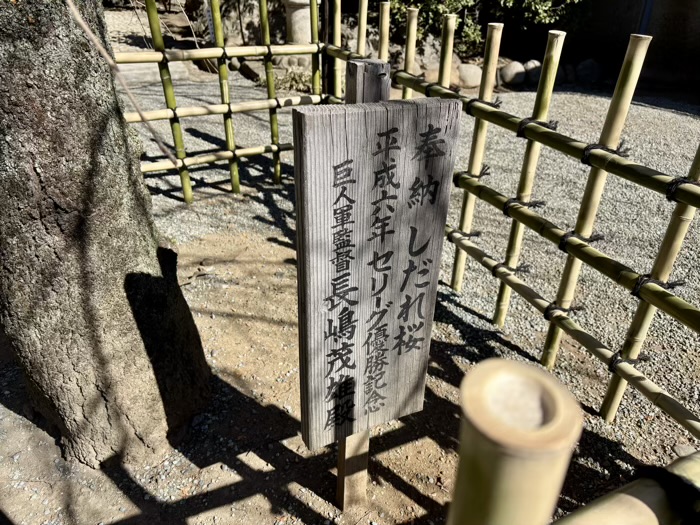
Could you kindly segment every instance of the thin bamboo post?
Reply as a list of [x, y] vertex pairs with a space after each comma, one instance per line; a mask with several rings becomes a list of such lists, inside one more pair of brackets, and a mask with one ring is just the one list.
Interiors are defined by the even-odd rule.
[[[605, 170], [609, 173], [663, 195], [673, 188], [675, 200], [700, 208], [700, 185], [684, 184], [676, 187], [676, 177], [637, 163], [614, 153], [593, 148], [589, 153], [589, 161], [591, 165]], [[401, 71], [397, 71], [392, 78], [401, 86], [407, 86], [418, 92], [444, 98], [459, 99], [463, 104], [464, 109], [469, 111], [476, 117], [513, 132], [517, 131], [523, 119], [502, 110], [460, 95], [447, 89]], [[537, 124], [533, 123], [524, 128], [522, 133], [527, 139], [536, 141], [577, 160], [581, 159], [589, 144]], [[336, 54], [345, 56], [344, 52], [328, 47], [327, 52], [332, 55]]]
[[[487, 31], [483, 68], [479, 92], [479, 99], [489, 102], [492, 100], [496, 77], [500, 44], [503, 27], [502, 23], [489, 23]], [[478, 174], [482, 169], [488, 123], [480, 118], [475, 118], [468, 168], [469, 173]], [[476, 200], [469, 192], [464, 192], [459, 224], [459, 229], [466, 233], [471, 233], [472, 224]], [[466, 261], [466, 254], [458, 250], [455, 255], [451, 284], [453, 290], [461, 292]]]
[[[615, 365], [616, 374], [624, 378], [637, 390], [662, 411], [689, 431], [692, 436], [700, 439], [700, 418], [683, 406], [666, 391], [647, 378], [631, 364], [623, 361]], [[473, 243], [461, 232], [447, 225], [446, 230], [447, 238], [455, 243], [456, 247], [468, 254], [500, 280], [504, 282], [541, 313], [545, 313], [551, 303], [517, 277], [512, 271], [504, 266], [498, 266], [499, 262], [490, 257]], [[591, 354], [609, 367], [615, 356], [612, 351], [562, 311], [555, 309], [551, 314], [552, 322], [556, 324]]]
[[[562, 49], [566, 33], [561, 31], [550, 31], [544, 58], [533, 111], [532, 118], [539, 121], [544, 121], [548, 118], [549, 108]], [[541, 148], [539, 143], [528, 140], [521, 170], [521, 174], [516, 198], [522, 202], [530, 202], [533, 185]], [[518, 221], [512, 221], [504, 264], [513, 268], [517, 267], [522, 247], [524, 228]], [[511, 289], [501, 282], [499, 290], [493, 321], [498, 327], [503, 327], [510, 303]]]
[[[320, 62], [321, 52], [319, 48], [312, 55], [312, 93], [315, 95], [321, 95], [321, 66]], [[319, 13], [317, 0], [310, 0], [311, 36], [311, 43], [319, 46]]]
[[[259, 0], [259, 6], [262, 36], [262, 43], [266, 46], [270, 46], [270, 30], [267, 4], [267, 0]], [[264, 59], [266, 77], [267, 93], [269, 99], [276, 99], [274, 73], [272, 60], [272, 56], [269, 52]], [[271, 142], [275, 145], [279, 144], [279, 136], [277, 108], [269, 108], [269, 115], [271, 134]], [[273, 153], [274, 172], [273, 177], [274, 184], [281, 184], [281, 166], [279, 152]]]
[[366, 41], [367, 27], [368, 5], [368, 0], [360, 0], [359, 4], [357, 36], [357, 53], [361, 55], [366, 55]]
[[380, 36], [378, 54], [378, 59], [387, 62], [389, 57], [389, 43], [390, 21], [390, 2], [380, 2], [379, 11], [379, 30]]
[[[230, 108], [230, 97], [228, 81], [228, 69], [225, 56], [222, 55], [218, 60], [218, 70], [220, 89], [221, 103], [229, 106], [229, 110], [223, 116], [224, 122], [226, 146], [227, 150], [233, 152], [236, 148], [232, 115]], [[219, 0], [210, 0], [210, 8], [212, 16], [215, 44], [218, 47], [225, 48], [225, 42]], [[237, 159], [234, 157], [228, 161], [229, 167], [230, 177], [233, 193], [240, 193], [240, 185]]]
[[[668, 280], [690, 225], [695, 215], [696, 208], [679, 202], [675, 208], [660, 247], [651, 272], [651, 278], [664, 282]], [[641, 301], [638, 306], [621, 351], [621, 357], [625, 359], [636, 359], [639, 355], [656, 312], [656, 308], [647, 302]], [[601, 409], [601, 415], [609, 422], [613, 422], [626, 388], [626, 381], [614, 374], [610, 381]], [[692, 181], [700, 181], [700, 148], [698, 148], [687, 178]]]
[[452, 63], [454, 36], [457, 16], [454, 14], [446, 14], [443, 19], [441, 38], [440, 65], [439, 65], [438, 84], [446, 88], [450, 87]]
[[[332, 7], [333, 24], [332, 35], [332, 44], [340, 48], [341, 46], [341, 0], [332, 0]], [[342, 98], [343, 89], [342, 88], [342, 69], [344, 66], [339, 59], [334, 58], [333, 69], [333, 94], [335, 97]]]
[[[160, 26], [160, 22], [157, 10], [156, 0], [146, 0], [146, 7], [149, 24], [153, 42], [153, 47], [157, 52], [165, 53], [165, 46]], [[167, 62], [157, 62], [167, 108], [171, 110], [175, 110], [177, 105], [172, 80]], [[175, 148], [175, 155], [178, 160], [184, 160], [186, 156], [181, 126], [176, 114], [170, 120], [171, 131]], [[178, 168], [185, 202], [189, 204], [193, 201], [192, 191], [189, 173], [184, 164]]]
[[[652, 36], [632, 34], [599, 141], [602, 146], [614, 149], [618, 147], [622, 130], [625, 122], [646, 53]], [[574, 231], [578, 235], [587, 238], [591, 235], [607, 177], [607, 172], [601, 168], [593, 167], [590, 171]], [[569, 309], [573, 300], [582, 262], [574, 257], [568, 256], [566, 262], [556, 299], [557, 306]], [[549, 369], [553, 368], [562, 336], [561, 329], [550, 323], [541, 361]]]
[[[417, 25], [419, 9], [414, 7], [407, 8], [407, 21], [406, 40], [404, 58], [404, 71], [409, 74], [414, 74], [414, 69], [417, 34]], [[405, 86], [402, 88], [402, 99], [412, 99], [413, 90]]]
[[[664, 486], [650, 477], [642, 477], [613, 492], [599, 498], [559, 520], [555, 521], [555, 525], [621, 525], [625, 524], [644, 525], [679, 525], [683, 523], [691, 523], [691, 518], [680, 514], [678, 507], [669, 497], [669, 491], [675, 490], [672, 485]], [[700, 492], [700, 452], [677, 459], [665, 468], [668, 473], [663, 478], [675, 479], [676, 486], [687, 492], [691, 491]], [[697, 513], [697, 508], [692, 509], [692, 501], [686, 501], [688, 510]]]
[[467, 373], [461, 385], [460, 400], [462, 411], [458, 473], [448, 517], [447, 525], [544, 525], [548, 523], [555, 508], [574, 447], [582, 431], [583, 419], [582, 412], [572, 395], [553, 376], [534, 366], [515, 361], [500, 359], [489, 359], [480, 363]]

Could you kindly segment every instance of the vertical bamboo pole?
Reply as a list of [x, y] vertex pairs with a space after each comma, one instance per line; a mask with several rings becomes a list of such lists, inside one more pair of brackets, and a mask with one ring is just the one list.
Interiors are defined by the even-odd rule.
[[[263, 45], [269, 47], [271, 43], [269, 21], [267, 5], [267, 0], [259, 0], [259, 7], [261, 23], [262, 39]], [[264, 58], [268, 99], [272, 99], [276, 98], [274, 74], [273, 69], [272, 57], [270, 51]], [[279, 145], [279, 136], [277, 108], [269, 108], [269, 116], [271, 132], [271, 138], [272, 144]], [[281, 184], [281, 168], [279, 152], [273, 152], [274, 171], [273, 180], [274, 184]]]
[[[647, 50], [652, 37], [633, 34], [630, 38], [628, 47], [599, 141], [601, 145], [613, 149], [618, 147], [622, 130], [625, 122]], [[607, 177], [607, 172], [594, 166], [590, 171], [574, 231], [584, 237], [589, 237], [592, 233], [595, 220]], [[570, 255], [568, 255], [555, 302], [559, 307], [567, 308], [571, 306], [582, 264], [580, 260]], [[550, 324], [541, 361], [549, 369], [553, 368], [563, 333], [554, 323]]]
[[[333, 41], [332, 44], [337, 47], [341, 47], [341, 0], [333, 0], [332, 7], [333, 22], [332, 37]], [[337, 58], [333, 58], [333, 95], [338, 98], [341, 98], [343, 93], [341, 82], [342, 69], [343, 65], [341, 60]]]
[[389, 57], [389, 43], [390, 21], [390, 2], [380, 2], [379, 19], [379, 29], [380, 35], [378, 55], [378, 59], [387, 62]]
[[[483, 67], [478, 99], [491, 102], [495, 84], [500, 44], [503, 27], [502, 23], [489, 23], [487, 32]], [[475, 119], [468, 169], [469, 173], [478, 174], [482, 168], [488, 122], [479, 119]], [[474, 210], [476, 202], [476, 197], [464, 190], [462, 206], [460, 217], [459, 230], [467, 234], [471, 232]], [[456, 250], [451, 283], [451, 287], [457, 292], [461, 291], [467, 255], [463, 250]]]
[[[210, 0], [210, 6], [212, 17], [214, 32], [215, 46], [225, 48], [225, 42], [219, 0]], [[228, 81], [228, 69], [225, 56], [218, 58], [218, 70], [221, 100], [223, 104], [230, 105], [230, 97]], [[228, 151], [235, 152], [236, 145], [235, 140], [232, 114], [229, 106], [229, 111], [223, 115], [225, 131], [226, 147]], [[238, 166], [238, 162], [235, 157], [228, 160], [232, 189], [233, 193], [240, 193], [240, 188]]]
[[[562, 49], [566, 33], [561, 31], [550, 31], [544, 58], [534, 106], [532, 116], [536, 120], [544, 121], [548, 118], [549, 108]], [[517, 194], [517, 199], [522, 202], [530, 201], [537, 166], [541, 148], [539, 143], [528, 140], [525, 152]], [[517, 267], [521, 251], [524, 232], [524, 226], [517, 221], [512, 220], [511, 227], [504, 264], [512, 268]], [[493, 322], [499, 327], [503, 327], [510, 302], [511, 290], [505, 283], [501, 281]]]
[[461, 384], [460, 401], [462, 410], [458, 472], [448, 516], [447, 525], [544, 525], [548, 523], [555, 508], [573, 450], [582, 430], [583, 416], [573, 396], [550, 374], [532, 365], [503, 359], [489, 359], [480, 363], [467, 374]]
[[[321, 95], [321, 68], [320, 59], [321, 53], [317, 51], [312, 54], [312, 91], [314, 95]], [[319, 43], [319, 13], [317, 0], [310, 0], [311, 35], [311, 43], [318, 45]]]
[[439, 65], [438, 84], [446, 88], [450, 87], [452, 64], [454, 37], [457, 16], [454, 14], [446, 14], [443, 19], [441, 38], [440, 65]]
[[[695, 215], [696, 208], [683, 203], [677, 203], [664, 236], [658, 253], [651, 271], [651, 278], [664, 282], [668, 280], [690, 225]], [[621, 357], [627, 359], [634, 359], [638, 357], [657, 309], [646, 301], [640, 301], [629, 329], [621, 351]], [[601, 409], [601, 415], [609, 422], [613, 422], [627, 385], [627, 381], [613, 373]], [[700, 181], [700, 148], [699, 146], [687, 177], [690, 181]]]
[[[407, 9], [407, 26], [406, 37], [404, 69], [405, 73], [414, 74], [414, 69], [415, 57], [417, 34], [418, 8], [411, 7]], [[413, 90], [404, 86], [402, 92], [402, 99], [412, 99]]]
[[368, 5], [368, 0], [360, 0], [359, 4], [358, 21], [357, 46], [357, 53], [360, 55], [365, 56], [366, 52], [366, 39], [367, 27]]
[[[149, 24], [153, 42], [154, 51], [165, 52], [165, 47], [160, 26], [160, 22], [157, 10], [156, 0], [146, 0], [146, 7]], [[163, 61], [158, 63], [159, 72], [167, 108], [175, 111], [177, 106], [171, 75], [167, 61]], [[177, 159], [184, 160], [186, 155], [180, 122], [176, 114], [172, 117], [170, 123], [175, 149], [175, 155]], [[185, 202], [189, 204], [193, 201], [192, 191], [189, 173], [184, 164], [178, 168]]]

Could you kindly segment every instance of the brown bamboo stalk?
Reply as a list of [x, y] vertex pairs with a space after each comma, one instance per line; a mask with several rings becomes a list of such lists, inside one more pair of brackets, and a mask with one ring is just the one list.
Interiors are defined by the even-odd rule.
[[[549, 108], [566, 32], [550, 30], [532, 115], [535, 120], [544, 121], [548, 118]], [[530, 202], [541, 147], [539, 143], [528, 140], [526, 147], [516, 199], [522, 202]], [[518, 265], [522, 245], [524, 230], [523, 226], [517, 221], [512, 221], [504, 264], [514, 268]], [[511, 289], [501, 282], [499, 290], [493, 321], [501, 329], [504, 325], [510, 301]]]
[[[489, 23], [487, 32], [483, 67], [479, 93], [479, 99], [486, 101], [492, 100], [496, 77], [499, 51], [503, 25], [499, 23]], [[475, 120], [468, 166], [469, 173], [478, 174], [482, 169], [488, 123], [477, 116]], [[473, 218], [476, 201], [469, 193], [464, 192], [459, 224], [459, 229], [467, 233], [471, 232]], [[461, 292], [466, 261], [466, 255], [460, 251], [456, 251], [451, 282], [451, 286], [456, 292]]]
[[[267, 5], [267, 0], [259, 0], [262, 40], [263, 45], [270, 46], [271, 42], [270, 37], [270, 29]], [[266, 55], [264, 59], [266, 78], [266, 84], [268, 99], [276, 99], [275, 86], [275, 80], [271, 55]], [[279, 144], [279, 137], [278, 118], [276, 108], [269, 108], [270, 131], [272, 144]], [[281, 184], [281, 166], [279, 153], [275, 152], [273, 155], [273, 180], [274, 184]]]
[[169, 50], [162, 52], [153, 51], [121, 52], [114, 53], [117, 64], [134, 63], [156, 63], [166, 61], [171, 62], [221, 58], [225, 54], [227, 58], [254, 57], [264, 57], [269, 53], [273, 56], [281, 56], [305, 54], [316, 54], [322, 51], [325, 46], [321, 43], [314, 42], [310, 44], [279, 44], [268, 46], [233, 46], [222, 48], [205, 48], [190, 50]]
[[233, 158], [241, 158], [271, 153], [275, 154], [280, 152], [293, 150], [293, 144], [289, 143], [283, 143], [279, 144], [271, 144], [246, 148], [237, 148], [234, 152], [226, 151], [222, 151], [196, 156], [189, 157], [183, 160], [178, 159], [176, 164], [169, 160], [146, 163], [141, 163], [141, 173], [148, 173], [184, 167], [190, 167], [204, 164], [208, 164]]
[[[625, 379], [637, 390], [655, 405], [685, 428], [696, 438], [700, 438], [700, 419], [676, 400], [666, 391], [657, 385], [629, 363], [621, 362], [616, 365], [616, 373]], [[462, 251], [468, 254], [511, 288], [541, 313], [551, 304], [532, 288], [519, 279], [512, 271], [502, 266], [496, 268], [498, 262], [476, 246], [461, 232], [447, 225], [445, 232], [448, 238]], [[555, 310], [552, 314], [552, 321], [595, 357], [607, 365], [609, 365], [615, 353], [560, 310]]]
[[[588, 265], [628, 290], [633, 290], [641, 274], [594, 248], [584, 241], [575, 237], [569, 237], [564, 244], [565, 251], [571, 256]], [[654, 283], [646, 283], [641, 286], [639, 295], [641, 299], [652, 304], [700, 334], [700, 310], [696, 307], [662, 287]], [[508, 209], [509, 215], [544, 238], [559, 246], [566, 232], [536, 212], [520, 204], [511, 204]], [[480, 199], [502, 210], [508, 201], [506, 196], [487, 186], [480, 183], [472, 177], [464, 175], [457, 179], [458, 186], [468, 191]]]
[[[341, 45], [341, 0], [332, 0], [333, 30], [332, 34], [333, 38], [332, 44], [340, 49]], [[342, 72], [343, 66], [337, 58], [334, 59], [333, 70], [334, 77], [333, 84], [333, 95], [341, 99], [343, 95], [342, 82]]]
[[[217, 59], [221, 103], [226, 105], [228, 110], [223, 115], [225, 133], [226, 149], [232, 152], [236, 149], [234, 130], [232, 115], [230, 111], [230, 97], [228, 79], [228, 67], [225, 56], [224, 55]], [[223, 26], [221, 18], [220, 0], [210, 0], [210, 7], [214, 30], [215, 45], [223, 49], [225, 46]], [[229, 160], [229, 171], [232, 189], [233, 193], [240, 194], [240, 184], [237, 159], [233, 158]]]
[[[675, 177], [646, 166], [641, 165], [618, 155], [600, 150], [590, 151], [589, 161], [591, 165], [605, 170], [609, 173], [663, 195], [668, 191]], [[465, 108], [470, 104], [470, 109], [476, 118], [481, 119], [513, 132], [517, 130], [522, 118], [478, 102], [436, 85], [399, 70], [394, 76], [394, 80], [400, 85], [409, 87], [420, 93], [447, 98], [456, 98], [461, 100]], [[526, 138], [540, 143], [573, 158], [580, 160], [586, 148], [589, 144], [533, 123], [525, 127], [523, 134]], [[674, 190], [675, 200], [700, 208], [700, 185], [683, 184]]]
[[[680, 514], [677, 506], [671, 500], [668, 493], [669, 487], [662, 486], [658, 481], [645, 477], [641, 477], [617, 490], [593, 501], [554, 523], [558, 525], [620, 525], [624, 524], [645, 525], [678, 525], [682, 523], [691, 523]], [[677, 459], [666, 467], [667, 471], [679, 478], [679, 483], [700, 492], [700, 452], [688, 456]]]
[[390, 2], [380, 2], [379, 11], [379, 34], [380, 32], [378, 55], [378, 59], [386, 62], [389, 58], [389, 43], [390, 21]]
[[357, 53], [361, 55], [366, 55], [366, 47], [368, 4], [368, 0], [360, 0], [359, 4], [357, 36]]
[[[164, 52], [165, 46], [161, 31], [159, 18], [155, 0], [146, 0], [146, 4], [147, 14], [153, 42], [153, 46], [156, 51]], [[158, 67], [167, 108], [174, 111], [177, 106], [170, 70], [167, 62], [159, 62]], [[169, 120], [175, 148], [175, 156], [179, 161], [183, 161], [186, 157], [186, 155], [180, 122], [176, 115]], [[193, 200], [192, 191], [189, 173], [184, 164], [178, 167], [183, 193], [183, 197], [186, 203], [190, 204]]]
[[[664, 282], [668, 280], [690, 225], [695, 215], [695, 208], [683, 203], [678, 203], [674, 210], [651, 271], [651, 278]], [[621, 356], [626, 359], [636, 359], [639, 355], [656, 312], [656, 308], [651, 304], [640, 301], [622, 347]], [[612, 376], [601, 408], [601, 415], [609, 422], [613, 422], [626, 388], [626, 381], [616, 376]], [[700, 148], [698, 148], [687, 178], [692, 181], [700, 181]]]
[[530, 364], [504, 359], [489, 359], [478, 364], [466, 374], [461, 386], [460, 401], [462, 412], [458, 472], [448, 517], [447, 525], [547, 525], [554, 511], [573, 451], [583, 428], [583, 417], [580, 407], [569, 391], [550, 374]]
[[454, 39], [457, 15], [453, 14], [446, 14], [443, 19], [441, 38], [440, 63], [439, 65], [438, 84], [446, 88], [450, 88]]
[[[416, 46], [417, 34], [417, 25], [419, 9], [414, 7], [409, 7], [407, 10], [407, 19], [406, 40], [404, 58], [404, 71], [409, 74], [413, 74], [414, 70]], [[402, 99], [412, 99], [413, 90], [404, 86], [402, 92]]]
[[[643, 35], [632, 35], [599, 141], [603, 146], [614, 149], [618, 147], [620, 138], [651, 37]], [[595, 220], [607, 177], [607, 172], [594, 166], [590, 171], [574, 230], [577, 234], [588, 238], [592, 233]], [[581, 261], [573, 257], [567, 257], [556, 299], [556, 304], [563, 308], [569, 308], [573, 300], [581, 268]], [[542, 354], [542, 364], [549, 369], [553, 369], [563, 333], [556, 325], [550, 325]]]
[[[219, 104], [196, 107], [181, 107], [174, 110], [167, 109], [142, 112], [146, 121], [166, 120], [175, 115], [179, 118], [214, 115], [222, 115], [228, 112], [237, 113], [267, 110], [274, 107], [283, 108], [304, 105], [313, 105], [323, 103], [326, 97], [314, 95], [304, 95], [300, 96], [258, 100], [228, 104]], [[123, 115], [127, 123], [143, 122], [144, 120], [138, 112], [128, 112]]]

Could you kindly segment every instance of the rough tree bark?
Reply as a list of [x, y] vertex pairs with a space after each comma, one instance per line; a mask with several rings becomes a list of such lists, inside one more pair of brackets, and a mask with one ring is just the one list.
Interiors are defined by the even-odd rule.
[[[139, 460], [144, 452], [160, 450], [206, 401], [209, 391], [209, 372], [194, 322], [176, 281], [176, 253], [162, 246], [152, 218], [150, 199], [144, 185], [108, 67], [95, 51], [60, 0], [12, 0], [0, 5], [0, 240], [0, 324], [23, 370], [35, 409], [59, 430], [65, 455], [94, 467], [115, 456], [125, 461]], [[109, 50], [100, 2], [81, 0], [75, 2], [90, 26]]]

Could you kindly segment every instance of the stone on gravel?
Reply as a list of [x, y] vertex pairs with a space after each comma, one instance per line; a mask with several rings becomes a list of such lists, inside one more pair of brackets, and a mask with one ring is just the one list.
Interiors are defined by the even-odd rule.
[[601, 73], [601, 69], [598, 63], [592, 59], [587, 59], [578, 64], [575, 71], [578, 82], [584, 85], [588, 85], [596, 83], [600, 80]]
[[526, 74], [527, 81], [532, 84], [538, 84], [541, 73], [541, 62], [533, 59], [528, 61], [523, 64]]
[[482, 69], [478, 66], [473, 64], [462, 64], [458, 66], [459, 78], [459, 86], [465, 88], [470, 88], [479, 87], [482, 73]]
[[526, 71], [522, 63], [516, 61], [512, 61], [500, 69], [502, 82], [511, 85], [519, 85], [525, 82], [526, 75]]
[[685, 444], [677, 444], [672, 447], [673, 452], [680, 457], [684, 457], [692, 454], [696, 452], [696, 449], [689, 445]]

